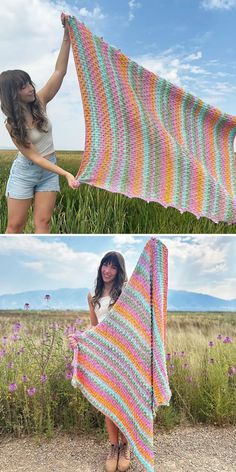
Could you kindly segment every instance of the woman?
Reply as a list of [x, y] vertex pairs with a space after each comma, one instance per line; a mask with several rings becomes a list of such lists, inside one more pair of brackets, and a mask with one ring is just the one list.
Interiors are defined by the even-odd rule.
[[6, 233], [21, 233], [25, 226], [30, 205], [34, 198], [34, 224], [36, 233], [49, 233], [49, 226], [56, 199], [56, 193], [59, 189], [59, 175], [66, 177], [68, 184], [71, 188], [76, 188], [76, 180], [73, 175], [56, 165], [56, 158], [53, 144], [51, 124], [46, 113], [47, 103], [52, 100], [60, 88], [67, 69], [70, 47], [70, 41], [66, 17], [62, 13], [61, 20], [65, 30], [60, 51], [56, 63], [54, 72], [44, 87], [36, 94], [34, 85], [30, 77], [26, 72], [19, 70], [11, 70], [0, 73], [0, 92], [1, 108], [6, 117], [6, 127], [13, 141], [19, 152], [12, 166], [7, 185], [6, 193], [8, 204], [8, 223]]
[[[94, 292], [88, 294], [88, 300], [90, 315], [91, 327], [95, 326], [101, 322], [109, 313], [109, 311], [120, 296], [122, 289], [127, 281], [124, 257], [119, 252], [108, 252], [102, 259], [100, 263], [97, 275], [95, 288]], [[105, 421], [110, 443], [110, 448], [105, 465], [106, 472], [115, 472], [117, 469], [122, 472], [128, 470], [130, 463], [130, 450], [128, 442], [126, 438], [113, 421], [109, 417], [105, 416]], [[69, 336], [70, 341], [70, 345], [73, 349], [77, 347], [78, 341], [74, 335]], [[119, 433], [121, 437], [121, 442], [119, 446]]]

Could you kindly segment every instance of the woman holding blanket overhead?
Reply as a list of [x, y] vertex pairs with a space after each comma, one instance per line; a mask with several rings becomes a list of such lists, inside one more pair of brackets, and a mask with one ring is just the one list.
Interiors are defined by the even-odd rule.
[[30, 76], [22, 70], [10, 70], [0, 73], [0, 92], [1, 108], [6, 117], [6, 127], [13, 141], [19, 152], [11, 168], [10, 175], [7, 183], [6, 194], [8, 202], [8, 218], [7, 233], [21, 233], [24, 229], [27, 220], [28, 210], [34, 198], [34, 221], [36, 233], [49, 233], [49, 226], [56, 199], [56, 193], [59, 189], [59, 175], [64, 176], [67, 180], [69, 187], [76, 188], [76, 180], [74, 176], [57, 165], [52, 136], [52, 127], [46, 113], [47, 103], [52, 100], [60, 88], [67, 69], [70, 47], [70, 42], [66, 17], [62, 13], [61, 20], [65, 30], [60, 51], [56, 63], [55, 70], [44, 87], [37, 94]]
[[[123, 288], [127, 281], [127, 278], [124, 258], [119, 252], [110, 252], [105, 254], [100, 263], [97, 276], [95, 290], [91, 293], [88, 294], [88, 301], [90, 314], [91, 328], [97, 325], [103, 320], [119, 297]], [[110, 445], [110, 450], [106, 461], [105, 468], [106, 472], [115, 472], [117, 469], [122, 472], [128, 470], [130, 463], [130, 451], [128, 442], [126, 438], [113, 421], [109, 417], [105, 416], [105, 421], [109, 437]], [[72, 335], [70, 337], [70, 344], [72, 348], [76, 348], [78, 344], [78, 339]], [[121, 442], [119, 445], [119, 432], [121, 437]]]

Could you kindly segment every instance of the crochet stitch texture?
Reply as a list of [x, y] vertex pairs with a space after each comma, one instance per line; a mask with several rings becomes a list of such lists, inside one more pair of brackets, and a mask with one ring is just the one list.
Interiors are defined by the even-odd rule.
[[118, 192], [130, 197], [138, 197], [148, 201], [158, 202], [164, 206], [173, 206], [182, 212], [188, 211], [199, 217], [204, 216], [216, 222], [222, 221], [230, 223], [236, 222], [236, 165], [233, 144], [236, 133], [236, 117], [225, 114], [183, 90], [142, 67], [89, 31], [87, 27], [72, 17], [68, 17], [70, 35], [76, 68], [80, 85], [85, 117], [86, 135], [85, 149], [82, 162], [77, 176], [80, 183], [85, 183], [114, 192]]
[[154, 472], [153, 433], [153, 424], [157, 409], [161, 405], [168, 405], [171, 397], [167, 374], [165, 349], [166, 343], [167, 270], [167, 248], [159, 241], [152, 239], [146, 244], [134, 271], [128, 283], [124, 288], [118, 300], [107, 316], [95, 327], [86, 331], [80, 335], [77, 348], [74, 353], [74, 371], [72, 381], [73, 387], [79, 387], [87, 399], [99, 410], [113, 421], [125, 435], [132, 447], [135, 455], [145, 471]]

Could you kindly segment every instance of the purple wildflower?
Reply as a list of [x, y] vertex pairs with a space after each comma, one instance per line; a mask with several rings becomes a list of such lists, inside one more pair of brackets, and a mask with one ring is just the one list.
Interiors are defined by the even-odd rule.
[[21, 378], [22, 382], [27, 382], [29, 380], [27, 376], [28, 375], [23, 375]]
[[27, 392], [29, 396], [33, 396], [36, 392], [36, 388], [34, 387], [29, 387], [27, 390]]
[[41, 381], [41, 383], [45, 383], [46, 382], [48, 378], [46, 374], [42, 374], [40, 379]]
[[0, 350], [0, 359], [1, 359], [6, 355], [6, 351], [4, 350]]
[[16, 322], [13, 326], [12, 331], [15, 332], [19, 332], [21, 328], [21, 323], [20, 322]]
[[7, 344], [7, 338], [5, 335], [2, 339], [2, 344], [5, 345]]
[[25, 352], [25, 347], [21, 347], [19, 350], [20, 354], [21, 353]]
[[72, 372], [68, 372], [65, 374], [65, 378], [68, 380], [71, 380], [73, 375], [72, 376]]
[[168, 353], [166, 355], [166, 360], [169, 361], [171, 359], [171, 355], [172, 354]]
[[184, 357], [185, 356], [185, 352], [183, 351], [182, 350], [179, 354], [180, 357]]
[[13, 362], [9, 362], [7, 365], [7, 368], [12, 369], [14, 367], [14, 363]]
[[11, 383], [8, 388], [10, 389], [8, 390], [12, 393], [16, 391], [17, 387], [16, 383]]
[[64, 333], [67, 334], [73, 334], [75, 330], [74, 326], [72, 325], [70, 326], [68, 326], [65, 331]]
[[223, 343], [232, 343], [232, 338], [231, 338], [227, 336], [226, 338], [225, 336], [225, 340], [224, 338]]
[[189, 364], [185, 363], [184, 365], [183, 363], [183, 368], [186, 369], [190, 368], [189, 367]]
[[209, 341], [209, 344], [208, 342], [209, 347], [213, 347], [214, 346], [214, 342], [213, 341]]
[[73, 370], [73, 367], [71, 363], [67, 363], [66, 365], [66, 369]]
[[220, 333], [217, 337], [217, 339], [221, 340], [222, 339], [222, 335]]
[[11, 337], [14, 342], [18, 341], [20, 338], [20, 336], [16, 334], [13, 334], [15, 335], [11, 335], [13, 336]]
[[84, 321], [79, 318], [78, 318], [75, 320], [75, 324], [78, 325], [82, 324], [83, 322]]

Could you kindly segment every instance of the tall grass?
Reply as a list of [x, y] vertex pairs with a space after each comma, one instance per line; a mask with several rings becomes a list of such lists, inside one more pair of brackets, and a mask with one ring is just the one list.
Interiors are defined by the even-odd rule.
[[[130, 199], [122, 195], [112, 193], [85, 185], [81, 185], [79, 189], [73, 190], [68, 188], [66, 181], [62, 177], [61, 182], [61, 192], [58, 196], [52, 222], [52, 233], [76, 234], [81, 233], [140, 233], [221, 233], [236, 233], [236, 225], [216, 224], [205, 218], [198, 219], [189, 213], [182, 214], [173, 208], [164, 208], [155, 202], [148, 203], [140, 199]], [[7, 213], [6, 200], [4, 193], [11, 163], [15, 155], [14, 151], [0, 151], [0, 233], [4, 233], [7, 222]], [[82, 156], [82, 152], [57, 152], [58, 164], [75, 175], [77, 173]], [[25, 232], [32, 233], [33, 229], [32, 210]]]
[[[1, 339], [0, 344], [0, 433], [18, 435], [24, 434], [43, 433], [51, 437], [56, 429], [84, 433], [96, 428], [102, 435], [104, 431], [104, 416], [91, 406], [78, 390], [71, 387], [72, 365], [72, 352], [67, 345], [67, 334], [86, 327], [89, 317], [87, 312], [76, 313], [70, 312], [0, 312]], [[176, 424], [188, 422], [222, 425], [236, 424], [236, 314], [222, 314], [203, 313], [199, 314], [183, 313], [170, 313], [168, 318], [167, 337], [167, 365], [172, 395], [170, 406], [160, 408], [157, 413], [156, 422], [161, 426], [169, 428]]]

